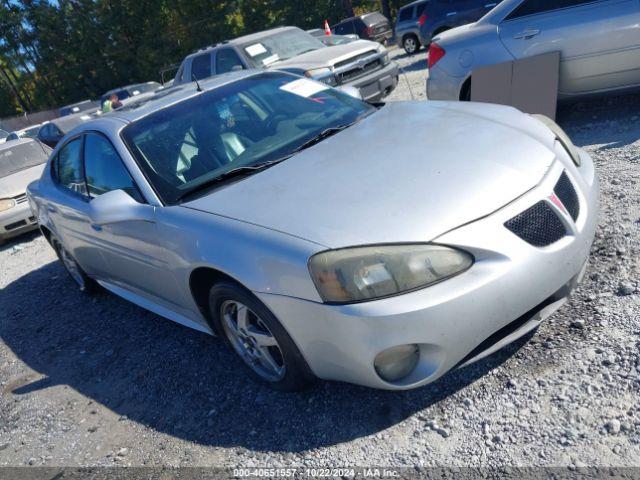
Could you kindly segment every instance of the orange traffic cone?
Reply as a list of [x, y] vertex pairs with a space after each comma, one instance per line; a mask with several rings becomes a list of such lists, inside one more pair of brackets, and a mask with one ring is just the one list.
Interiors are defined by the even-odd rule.
[[325, 36], [326, 34], [327, 36], [332, 35], [332, 33], [328, 23], [328, 20], [325, 20], [324, 25]]

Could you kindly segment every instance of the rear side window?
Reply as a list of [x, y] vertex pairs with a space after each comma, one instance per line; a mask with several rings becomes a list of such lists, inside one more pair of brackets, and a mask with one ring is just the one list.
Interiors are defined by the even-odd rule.
[[216, 73], [219, 74], [230, 72], [234, 70], [234, 68], [242, 70], [244, 67], [238, 54], [233, 50], [229, 48], [224, 48], [216, 51]]
[[142, 197], [129, 173], [118, 154], [108, 140], [100, 135], [96, 134], [87, 134], [85, 140], [84, 152], [85, 164], [85, 172], [89, 197], [94, 198], [108, 192], [116, 190], [123, 190], [138, 202], [142, 202]]
[[416, 7], [416, 11], [415, 18], [419, 18], [424, 12], [427, 5], [427, 2], [423, 2], [423, 3], [417, 5]]
[[573, 7], [599, 2], [592, 0], [525, 0], [504, 20], [509, 20], [538, 14]]
[[334, 33], [342, 35], [345, 34], [353, 34], [354, 32], [354, 25], [353, 20], [348, 20], [338, 25], [334, 28], [335, 32]]
[[413, 17], [413, 13], [414, 7], [408, 7], [401, 10], [400, 11], [398, 17], [399, 22], [405, 22], [411, 20]]
[[82, 143], [81, 138], [77, 138], [66, 144], [59, 152], [57, 156], [57, 163], [56, 174], [57, 180], [60, 186], [84, 196], [87, 195], [86, 185], [84, 179], [81, 152]]
[[210, 77], [211, 75], [211, 58], [209, 53], [201, 55], [195, 57], [192, 62], [192, 78], [188, 79], [188, 81], [198, 80]]

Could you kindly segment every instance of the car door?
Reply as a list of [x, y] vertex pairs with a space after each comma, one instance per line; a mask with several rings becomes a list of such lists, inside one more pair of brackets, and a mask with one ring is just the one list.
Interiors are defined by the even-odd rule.
[[[104, 280], [165, 305], [172, 306], [177, 286], [167, 262], [168, 254], [165, 242], [158, 234], [157, 225], [153, 222], [137, 220], [112, 223], [95, 228], [95, 237], [105, 261], [105, 271]], [[146, 202], [117, 152], [109, 140], [100, 133], [91, 132], [86, 134], [84, 146], [84, 163], [88, 196], [91, 201], [103, 194], [116, 190], [122, 190], [139, 203]]]
[[58, 152], [52, 162], [52, 178], [55, 186], [47, 197], [45, 206], [47, 214], [55, 227], [58, 238], [89, 276], [104, 276], [104, 262], [99, 250], [89, 216], [89, 208], [87, 192], [82, 163], [82, 136], [69, 140]]
[[560, 51], [561, 57], [559, 94], [564, 95], [578, 94], [636, 85], [640, 85], [640, 2], [636, 0], [560, 0], [556, 2], [546, 2], [538, 0], [525, 0], [500, 23], [499, 32], [501, 40], [515, 58], [522, 58], [553, 51]]

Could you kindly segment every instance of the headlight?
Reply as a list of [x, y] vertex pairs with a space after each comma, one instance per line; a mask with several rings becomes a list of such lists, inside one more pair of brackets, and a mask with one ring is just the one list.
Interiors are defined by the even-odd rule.
[[556, 138], [563, 146], [572, 159], [576, 166], [580, 166], [581, 162], [580, 155], [576, 147], [568, 136], [560, 126], [550, 118], [544, 115], [538, 114], [533, 114], [532, 116], [540, 121], [544, 124], [555, 134]]
[[13, 199], [1, 199], [0, 202], [0, 212], [2, 212], [10, 209], [16, 206], [16, 201]]
[[384, 47], [380, 47], [378, 50], [379, 55], [380, 54], [384, 54], [385, 55], [381, 56], [381, 60], [382, 64], [386, 66], [387, 65], [390, 63], [390, 59], [388, 51]]
[[327, 67], [318, 69], [308, 70], [305, 72], [305, 76], [313, 79], [327, 84], [333, 86], [337, 85], [337, 81], [334, 74], [333, 70]]
[[309, 270], [315, 285], [323, 301], [331, 303], [350, 303], [391, 296], [429, 286], [463, 272], [473, 264], [474, 258], [468, 253], [443, 246], [422, 244], [412, 245], [388, 245], [350, 248], [323, 252], [315, 255], [309, 260]]

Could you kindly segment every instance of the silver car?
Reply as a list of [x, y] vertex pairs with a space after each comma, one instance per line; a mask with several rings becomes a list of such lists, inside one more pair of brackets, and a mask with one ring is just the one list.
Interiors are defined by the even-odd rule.
[[560, 99], [640, 87], [640, 3], [636, 0], [594, 0], [547, 2], [528, 0], [506, 0], [476, 23], [445, 32], [434, 39], [429, 52], [429, 77], [427, 81], [427, 98], [438, 100], [466, 100], [470, 98], [471, 72], [476, 68], [553, 51], [561, 51], [559, 94]]
[[[78, 127], [57, 146], [41, 179], [28, 189], [41, 229], [80, 288], [88, 291], [95, 283], [151, 311], [197, 330], [222, 336], [256, 376], [278, 389], [300, 389], [318, 377], [392, 390], [415, 388], [433, 381], [451, 369], [475, 361], [536, 328], [565, 301], [583, 274], [594, 235], [598, 206], [597, 182], [591, 157], [574, 146], [558, 126], [546, 118], [531, 117], [509, 107], [466, 103], [394, 102], [377, 108], [318, 82], [285, 73], [247, 71], [215, 77], [200, 84], [183, 86], [136, 108], [123, 109]], [[428, 136], [415, 136], [415, 125], [433, 133]]]
[[29, 184], [40, 177], [49, 156], [51, 149], [32, 139], [18, 139], [0, 145], [0, 245], [9, 239], [31, 230], [37, 229], [37, 224], [29, 205], [26, 193], [26, 189]]

